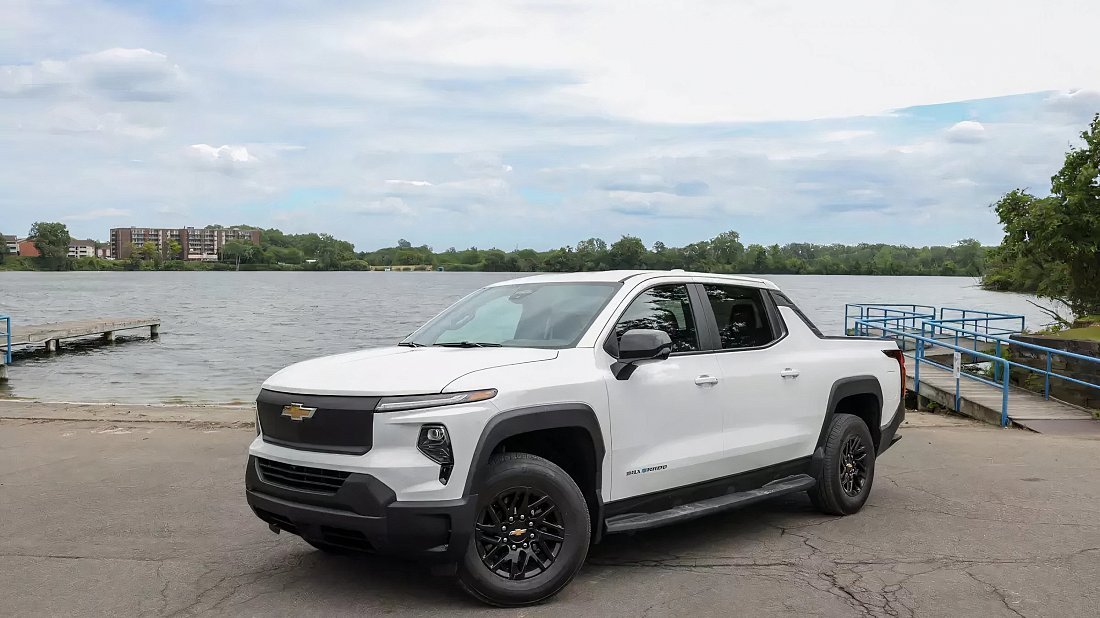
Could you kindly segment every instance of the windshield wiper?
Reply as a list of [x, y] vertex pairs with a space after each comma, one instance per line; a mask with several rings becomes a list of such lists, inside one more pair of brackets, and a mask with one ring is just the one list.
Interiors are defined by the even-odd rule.
[[502, 347], [500, 343], [480, 342], [460, 341], [462, 342], [453, 342], [435, 343], [434, 346], [447, 347], [473, 348], [490, 347]]
[[405, 341], [397, 343], [398, 346], [409, 347], [425, 347], [425, 344], [423, 344], [411, 341]]

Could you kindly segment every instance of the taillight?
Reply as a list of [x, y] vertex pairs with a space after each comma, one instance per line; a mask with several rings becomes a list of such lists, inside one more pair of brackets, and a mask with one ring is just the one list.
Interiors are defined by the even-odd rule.
[[901, 382], [901, 395], [904, 400], [905, 395], [907, 372], [906, 374], [905, 356], [903, 351], [899, 349], [893, 350], [883, 350], [884, 354], [893, 358], [898, 362], [900, 370]]

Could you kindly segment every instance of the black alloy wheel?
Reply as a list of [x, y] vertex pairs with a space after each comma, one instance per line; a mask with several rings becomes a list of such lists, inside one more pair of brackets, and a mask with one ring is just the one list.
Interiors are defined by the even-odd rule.
[[573, 478], [556, 464], [544, 458], [520, 452], [494, 454], [476, 485], [478, 504], [466, 551], [458, 565], [459, 584], [470, 594], [483, 602], [502, 607], [517, 607], [541, 602], [555, 595], [571, 581], [583, 564], [591, 541], [591, 522], [586, 498]]
[[547, 494], [530, 487], [516, 487], [501, 492], [482, 509], [476, 528], [476, 544], [483, 563], [492, 573], [509, 580], [523, 580], [547, 571], [554, 563], [565, 541], [565, 523], [557, 506]]
[[868, 499], [873, 482], [876, 452], [869, 428], [863, 419], [852, 414], [838, 413], [833, 416], [827, 429], [822, 447], [823, 454], [815, 485], [808, 493], [813, 504], [823, 512], [835, 515], [846, 515], [858, 512]]
[[839, 471], [842, 489], [849, 497], [856, 497], [861, 493], [867, 479], [867, 469], [866, 465], [867, 447], [858, 435], [851, 435], [845, 441], [841, 450], [840, 467]]

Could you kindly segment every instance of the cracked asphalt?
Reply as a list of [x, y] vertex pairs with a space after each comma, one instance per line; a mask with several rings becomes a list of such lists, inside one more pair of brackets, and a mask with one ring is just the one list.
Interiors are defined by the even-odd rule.
[[[841, 519], [817, 514], [802, 495], [651, 532], [611, 537], [591, 550], [587, 564], [572, 585], [546, 605], [496, 614], [544, 616], [684, 615], [963, 616], [1100, 616], [1100, 442], [955, 422], [951, 426], [903, 428], [904, 439], [879, 461], [873, 492], [863, 512]], [[275, 535], [251, 515], [243, 499], [243, 467], [252, 429], [179, 424], [16, 420], [0, 420], [0, 616], [74, 615], [149, 616], [230, 615], [301, 616], [398, 614], [425, 615], [480, 613], [486, 609], [465, 597], [448, 579], [433, 577], [421, 566], [374, 558], [345, 558], [322, 555], [291, 535]]]

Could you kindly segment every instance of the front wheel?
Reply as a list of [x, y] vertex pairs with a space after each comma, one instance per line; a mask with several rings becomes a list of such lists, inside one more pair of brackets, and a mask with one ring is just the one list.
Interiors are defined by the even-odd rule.
[[868, 427], [861, 418], [847, 414], [838, 414], [833, 417], [826, 438], [821, 470], [815, 487], [808, 492], [813, 504], [825, 513], [836, 515], [846, 515], [858, 512], [868, 499], [874, 476], [875, 460], [875, 449]]
[[459, 581], [466, 591], [483, 602], [498, 606], [511, 607], [538, 603], [556, 594], [571, 581], [584, 562], [591, 540], [591, 524], [586, 501], [577, 484], [560, 467], [546, 459], [525, 453], [504, 453], [492, 458], [486, 480], [478, 490], [478, 511], [472, 538], [458, 568]]

